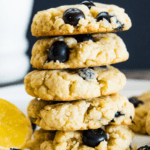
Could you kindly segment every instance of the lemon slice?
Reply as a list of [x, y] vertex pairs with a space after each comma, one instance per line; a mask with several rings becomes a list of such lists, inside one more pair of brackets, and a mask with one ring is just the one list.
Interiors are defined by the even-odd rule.
[[32, 129], [31, 124], [28, 118], [15, 106], [7, 101], [0, 99], [0, 149], [4, 149], [15, 148], [19, 149], [20, 148], [25, 148], [25, 145], [27, 141], [31, 139], [32, 133]]

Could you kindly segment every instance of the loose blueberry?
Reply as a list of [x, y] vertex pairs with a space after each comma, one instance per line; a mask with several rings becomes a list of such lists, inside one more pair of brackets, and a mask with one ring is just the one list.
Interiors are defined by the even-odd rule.
[[95, 42], [93, 36], [90, 34], [83, 34], [81, 35], [76, 35], [74, 36], [78, 43], [91, 40], [94, 42]]
[[87, 68], [83, 68], [85, 69], [80, 69], [78, 70], [78, 74], [85, 80], [96, 79], [97, 77], [97, 75], [93, 69]]
[[71, 25], [76, 26], [81, 18], [85, 18], [85, 17], [84, 13], [80, 10], [76, 8], [70, 8], [66, 10], [63, 15], [63, 19], [66, 24], [70, 24]]
[[144, 146], [137, 149], [138, 150], [150, 150], [150, 146], [146, 145]]
[[[122, 113], [118, 111], [115, 115], [114, 117], [117, 118], [121, 116], [124, 116], [126, 114], [120, 114]], [[113, 118], [110, 122], [115, 122]]]
[[107, 135], [103, 129], [99, 128], [100, 129], [92, 130], [87, 130], [83, 131], [83, 135], [82, 140], [84, 144], [90, 147], [95, 147], [99, 145], [99, 143], [105, 140], [107, 140]]
[[99, 21], [104, 19], [104, 18], [110, 23], [111, 23], [110, 18], [113, 16], [108, 16], [110, 15], [106, 12], [102, 12], [98, 14], [97, 17], [97, 22], [99, 22]]
[[93, 6], [95, 6], [93, 2], [91, 1], [84, 1], [80, 3], [86, 5], [89, 9]]
[[50, 48], [48, 57], [48, 61], [52, 61], [52, 59], [55, 63], [56, 60], [60, 60], [59, 61], [64, 63], [65, 62], [69, 59], [69, 49], [67, 45], [64, 41], [57, 41], [55, 42], [54, 42]]
[[133, 104], [136, 109], [140, 104], [144, 104], [144, 102], [140, 100], [139, 101], [137, 97], [131, 97], [130, 99], [129, 97], [129, 102]]
[[18, 150], [20, 149], [10, 148], [10, 150]]

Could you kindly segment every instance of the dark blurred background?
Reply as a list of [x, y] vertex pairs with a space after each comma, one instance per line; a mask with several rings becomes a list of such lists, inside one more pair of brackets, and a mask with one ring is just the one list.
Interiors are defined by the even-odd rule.
[[[77, 4], [81, 3], [81, 0], [20, 0], [8, 0], [4, 1], [1, 1], [0, 6], [0, 16], [1, 20], [0, 29], [0, 42], [1, 40], [0, 49], [0, 86], [8, 85], [14, 83], [22, 83], [24, 77], [28, 72], [32, 70], [32, 68], [29, 62], [31, 56], [31, 52], [33, 44], [37, 41], [37, 38], [31, 35], [31, 25], [33, 17], [38, 11], [62, 5]], [[150, 77], [150, 50], [149, 46], [150, 42], [150, 0], [143, 0], [145, 1], [140, 0], [134, 1], [136, 0], [123, 0], [125, 1], [117, 0], [96, 0], [97, 2], [109, 4], [114, 4], [124, 8], [126, 12], [130, 17], [132, 21], [133, 27], [128, 31], [118, 33], [118, 35], [122, 37], [127, 46], [127, 48], [130, 54], [130, 57], [128, 61], [115, 65], [115, 66], [122, 70], [127, 70], [123, 73], [125, 73], [129, 79], [132, 76], [132, 78], [141, 78], [141, 77], [145, 78]], [[130, 76], [127, 75], [133, 72]], [[138, 75], [140, 77], [134, 77]]]
[[[136, 0], [123, 0], [125, 1], [119, 0], [96, 0], [99, 2], [103, 3], [112, 4], [112, 3], [124, 8], [126, 12], [132, 20], [133, 26], [129, 31], [118, 33], [119, 36], [121, 36], [126, 44], [128, 50], [130, 54], [130, 59], [126, 62], [114, 65], [120, 69], [150, 69], [150, 18], [150, 0], [143, 0], [145, 1], [140, 0], [134, 1]], [[37, 11], [50, 8], [52, 7], [56, 7], [60, 5], [71, 4], [76, 4], [81, 2], [81, 0], [53, 0], [55, 1], [47, 0], [42, 0], [44, 1], [39, 0], [35, 0], [34, 3], [33, 9], [29, 25], [27, 35], [28, 40], [30, 43], [30, 45], [27, 53], [30, 57], [32, 47], [33, 45], [37, 39], [36, 38], [31, 36], [31, 31], [30, 26], [34, 15]]]

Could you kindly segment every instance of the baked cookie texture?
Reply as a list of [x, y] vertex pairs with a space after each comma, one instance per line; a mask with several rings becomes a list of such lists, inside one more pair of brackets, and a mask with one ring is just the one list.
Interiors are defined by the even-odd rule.
[[88, 99], [113, 94], [118, 92], [125, 86], [126, 82], [126, 78], [124, 74], [122, 73], [117, 69], [111, 66], [102, 67], [88, 68], [72, 70], [36, 70], [31, 72], [26, 76], [24, 81], [25, 85], [26, 92], [30, 95], [36, 97], [38, 97], [44, 100], [65, 101], [83, 99]]
[[[37, 37], [44, 36], [49, 36], [66, 35], [94, 33], [107, 32], [114, 32], [118, 31], [127, 30], [132, 26], [131, 21], [128, 15], [126, 14], [124, 9], [114, 5], [108, 5], [100, 3], [92, 3], [95, 5], [90, 8], [83, 4], [73, 5], [66, 5], [55, 8], [51, 8], [47, 10], [40, 11], [34, 16], [31, 28], [32, 35]], [[77, 16], [70, 16], [74, 18], [73, 21], [77, 22], [75, 25], [67, 22], [64, 18], [64, 15], [66, 11], [71, 8], [73, 8], [78, 9], [79, 13], [71, 14]], [[68, 17], [69, 19], [69, 16], [65, 16], [66, 18]]]
[[127, 128], [123, 126], [108, 126], [104, 129], [107, 134], [108, 139], [106, 142], [105, 140], [101, 142], [100, 143], [99, 145], [95, 147], [91, 147], [87, 146], [83, 143], [82, 136], [83, 138], [83, 133], [82, 131], [68, 132], [56, 131], [58, 132], [52, 131], [45, 131], [41, 129], [34, 132], [34, 139], [29, 142], [28, 143], [28, 148], [31, 150], [75, 150], [73, 149], [80, 150], [131, 150], [130, 145], [132, 141], [133, 135], [133, 133]]
[[[78, 40], [75, 36], [73, 37], [59, 37], [42, 39], [37, 41], [34, 45], [32, 51], [31, 63], [34, 68], [43, 69], [56, 69], [77, 68], [89, 67], [100, 66], [112, 64], [113, 64], [125, 61], [129, 58], [129, 55], [127, 51], [126, 47], [124, 43], [120, 37], [113, 33], [108, 33], [104, 34], [96, 34], [90, 35], [93, 37], [94, 41], [90, 40], [88, 41], [78, 42]], [[57, 41], [64, 41], [67, 45], [69, 49], [69, 56], [68, 60], [64, 62], [60, 62], [59, 60], [55, 61], [51, 60], [50, 62], [49, 59], [49, 52], [52, 45], [52, 44]]]
[[129, 125], [132, 123], [132, 119], [130, 119], [134, 117], [134, 106], [130, 103], [126, 97], [119, 94], [114, 95], [102, 97], [100, 98], [95, 98], [91, 100], [82, 100], [73, 102], [57, 103], [40, 100], [36, 99], [36, 98], [31, 101], [27, 109], [28, 115], [31, 119], [32, 117], [31, 121], [39, 126], [43, 129], [48, 130], [72, 131], [79, 130], [96, 129], [101, 127], [103, 125], [113, 124], [118, 125]]
[[[136, 106], [135, 111], [135, 117], [133, 119], [134, 125], [133, 123], [131, 127], [130, 127], [134, 132], [142, 134], [150, 134], [150, 91], [146, 91], [148, 92], [144, 93], [140, 96], [135, 97], [137, 100], [138, 106]], [[140, 99], [140, 104], [139, 102]]]

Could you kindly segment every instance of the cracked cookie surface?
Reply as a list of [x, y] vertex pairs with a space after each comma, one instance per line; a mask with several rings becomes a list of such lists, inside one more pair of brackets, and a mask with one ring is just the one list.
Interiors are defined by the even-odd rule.
[[44, 100], [65, 101], [83, 99], [88, 99], [113, 94], [118, 92], [125, 86], [126, 82], [126, 78], [124, 74], [122, 73], [117, 69], [111, 66], [106, 66], [108, 67], [100, 67], [88, 68], [72, 70], [36, 70], [31, 72], [26, 76], [24, 81], [25, 85], [26, 92], [30, 95], [36, 97], [38, 97]]
[[[102, 128], [107, 135], [107, 140], [102, 141], [96, 146], [91, 147], [84, 144], [86, 144], [87, 143], [83, 143], [83, 134], [85, 131], [65, 132], [59, 131], [55, 132], [51, 131], [45, 131], [41, 129], [37, 131], [35, 131], [34, 135], [34, 139], [29, 142], [28, 144], [28, 148], [31, 150], [61, 150], [75, 150], [73, 149], [80, 150], [131, 150], [130, 148], [131, 141], [132, 143], [133, 134], [129, 129], [123, 126], [107, 126]], [[88, 130], [85, 132], [89, 132]]]
[[114, 95], [102, 97], [100, 98], [95, 98], [91, 100], [83, 100], [72, 102], [57, 103], [57, 102], [54, 103], [50, 101], [39, 100], [35, 98], [30, 103], [27, 110], [28, 114], [32, 121], [34, 123], [41, 127], [42, 129], [49, 130], [54, 130], [69, 131], [80, 130], [95, 129], [99, 128], [103, 125], [107, 125], [110, 123], [116, 125], [130, 125], [132, 121], [131, 116], [133, 119], [134, 115], [134, 106], [130, 103], [126, 97], [119, 94]]
[[94, 3], [92, 4], [96, 6], [93, 6], [89, 9], [86, 5], [82, 4], [74, 5], [66, 5], [55, 8], [51, 8], [47, 10], [40, 11], [34, 16], [31, 28], [32, 35], [37, 37], [42, 36], [52, 36], [63, 35], [84, 34], [92, 33], [109, 32], [114, 32], [118, 31], [127, 30], [132, 26], [131, 21], [128, 15], [126, 14], [124, 9], [114, 5], [110, 5], [98, 3]]
[[[131, 127], [130, 127], [134, 132], [142, 134], [150, 134], [150, 91], [148, 91], [139, 96], [134, 97], [134, 103], [136, 103], [136, 105], [134, 104], [136, 108], [135, 109], [135, 117], [133, 118], [134, 124], [133, 123]], [[133, 98], [132, 96], [132, 98], [131, 101]]]
[[[83, 35], [79, 35], [79, 37], [76, 36], [72, 37], [59, 37], [42, 39], [37, 41], [34, 45], [32, 51], [31, 63], [34, 68], [43, 69], [56, 69], [77, 68], [89, 67], [100, 66], [112, 64], [113, 64], [125, 61], [129, 58], [129, 55], [127, 51], [126, 47], [124, 43], [120, 37], [113, 33], [108, 33], [104, 34], [98, 34], [88, 35], [91, 36], [87, 41], [87, 36], [86, 34], [84, 38]], [[51, 48], [56, 41], [64, 41], [67, 45], [69, 49], [65, 55], [69, 55], [69, 59], [64, 62], [62, 62], [58, 60], [54, 61], [54, 57], [50, 62], [49, 58], [49, 54], [51, 50], [52, 52]], [[86, 41], [78, 42], [78, 38], [82, 38], [81, 37], [86, 40]]]

